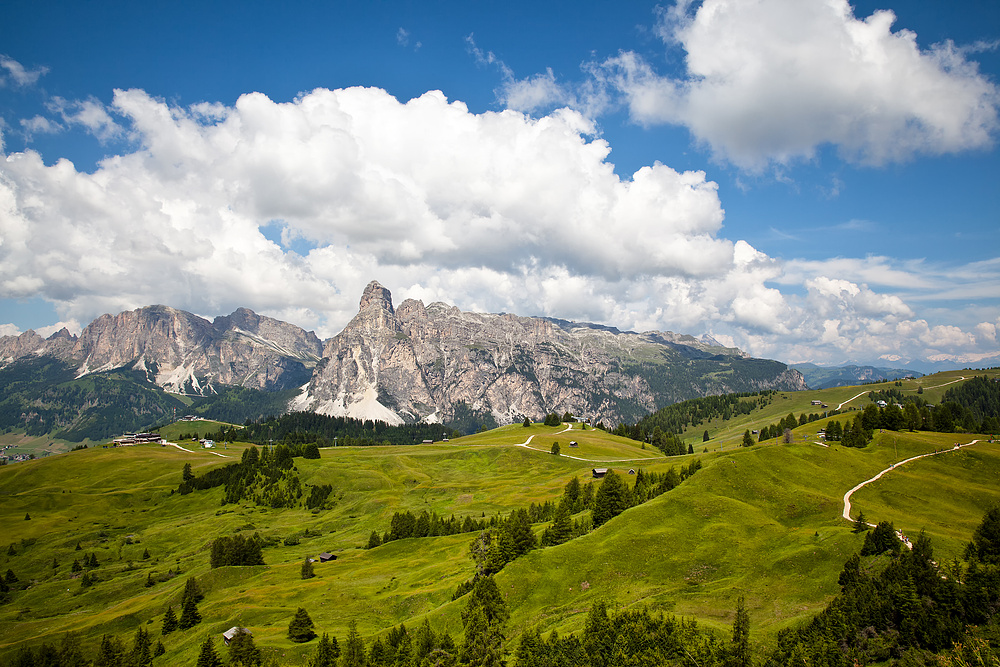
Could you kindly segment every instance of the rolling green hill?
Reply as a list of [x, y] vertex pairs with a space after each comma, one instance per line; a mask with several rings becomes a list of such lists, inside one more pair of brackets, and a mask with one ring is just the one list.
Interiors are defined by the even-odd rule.
[[[58, 642], [64, 631], [77, 631], [90, 653], [106, 632], [129, 639], [139, 625], [148, 629], [156, 643], [168, 604], [177, 612], [185, 580], [195, 576], [205, 594], [200, 625], [161, 637], [168, 652], [153, 664], [194, 664], [201, 641], [238, 624], [252, 629], [257, 645], [279, 656], [283, 664], [303, 664], [315, 644], [293, 644], [285, 632], [297, 607], [307, 608], [319, 631], [343, 638], [352, 619], [367, 639], [403, 622], [412, 628], [425, 620], [460, 643], [463, 600], [451, 596], [475, 571], [468, 549], [474, 533], [398, 540], [365, 550], [371, 532], [385, 533], [395, 511], [433, 512], [441, 516], [488, 518], [558, 498], [574, 475], [587, 482], [594, 467], [613, 467], [632, 483], [628, 469], [663, 472], [700, 460], [703, 468], [672, 490], [628, 510], [588, 534], [555, 547], [534, 550], [507, 565], [495, 578], [510, 607], [512, 637], [527, 629], [579, 631], [592, 604], [603, 599], [614, 608], [652, 607], [727, 632], [739, 596], [745, 596], [756, 641], [773, 642], [776, 632], [813, 616], [839, 591], [838, 573], [863, 540], [842, 517], [844, 492], [900, 460], [941, 449], [949, 452], [907, 463], [854, 494], [852, 502], [870, 521], [889, 520], [910, 536], [924, 529], [933, 540], [939, 561], [959, 556], [986, 507], [1000, 502], [1000, 443], [982, 442], [954, 451], [952, 445], [975, 440], [972, 434], [883, 432], [864, 450], [822, 445], [813, 437], [821, 421], [794, 429], [795, 443], [735, 447], [744, 430], [812, 409], [811, 400], [859, 407], [870, 386], [776, 395], [767, 406], [749, 415], [692, 426], [688, 435], [698, 454], [668, 458], [642, 444], [592, 429], [517, 425], [445, 442], [414, 446], [325, 448], [317, 460], [297, 458], [293, 462], [304, 487], [331, 484], [329, 510], [271, 509], [248, 503], [222, 505], [223, 489], [176, 493], [186, 462], [197, 476], [240, 459], [246, 444], [211, 450], [166, 446], [96, 447], [0, 467], [1, 558], [18, 579], [7, 602], [0, 606], [0, 663], [10, 658], [19, 646]], [[265, 566], [209, 568], [212, 539], [257, 532], [263, 540]], [[925, 398], [940, 396], [962, 373], [920, 377], [906, 392], [923, 385]], [[95, 585], [85, 589], [71, 565], [90, 553], [98, 559]], [[302, 559], [328, 550], [338, 556], [336, 561], [315, 564], [315, 579], [300, 579]], [[177, 424], [163, 431], [169, 438], [191, 430], [190, 424]], [[704, 454], [699, 436], [707, 427], [712, 437]], [[560, 442], [562, 456], [549, 454], [552, 442]]]

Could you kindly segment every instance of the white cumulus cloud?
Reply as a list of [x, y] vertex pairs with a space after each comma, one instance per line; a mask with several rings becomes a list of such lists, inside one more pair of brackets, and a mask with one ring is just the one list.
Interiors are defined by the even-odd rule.
[[[232, 106], [208, 103], [179, 108], [139, 90], [116, 91], [112, 103], [59, 101], [54, 108], [65, 122], [97, 134], [112, 132], [127, 136], [132, 150], [105, 158], [90, 174], [63, 159], [47, 165], [35, 151], [10, 153], [0, 163], [0, 299], [41, 297], [54, 303], [64, 322], [88, 322], [98, 314], [162, 303], [211, 317], [244, 306], [332, 336], [355, 314], [363, 286], [375, 278], [391, 289], [397, 302], [407, 297], [444, 301], [471, 310], [551, 316], [613, 325], [623, 329], [709, 333], [758, 355], [831, 361], [854, 355], [982, 352], [996, 346], [979, 316], [966, 327], [917, 319], [907, 297], [879, 290], [917, 272], [884, 259], [842, 260], [835, 264], [779, 262], [743, 241], [723, 237], [724, 213], [716, 185], [701, 171], [678, 171], [657, 162], [621, 179], [608, 159], [610, 148], [585, 115], [565, 108], [537, 118], [510, 110], [477, 114], [433, 91], [403, 103], [377, 88], [318, 89], [284, 103], [258, 93], [244, 95]], [[947, 267], [936, 267], [930, 279], [910, 289], [947, 291]]]
[[697, 5], [689, 0], [680, 0], [660, 14], [659, 31], [666, 43], [685, 51], [683, 76], [660, 75], [640, 56], [630, 51], [591, 66], [596, 77], [625, 96], [633, 119], [644, 124], [670, 123], [684, 125], [719, 158], [751, 170], [813, 157], [820, 146], [834, 144], [847, 160], [874, 165], [907, 160], [918, 154], [943, 154], [991, 146], [998, 124], [999, 89], [965, 56], [971, 52], [948, 42], [921, 48], [913, 31], [892, 29], [896, 16], [885, 9], [859, 18], [846, 0], [707, 0]]

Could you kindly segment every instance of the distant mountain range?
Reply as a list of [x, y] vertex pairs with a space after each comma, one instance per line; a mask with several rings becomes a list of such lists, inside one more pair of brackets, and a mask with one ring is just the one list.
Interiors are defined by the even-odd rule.
[[[45, 340], [32, 331], [0, 339], [0, 428], [19, 428], [34, 420], [55, 432], [80, 432], [81, 415], [91, 409], [90, 422], [101, 422], [92, 411], [106, 396], [110, 374], [134, 387], [116, 400], [140, 427], [167, 415], [170, 395], [215, 396], [241, 387], [240, 400], [229, 400], [229, 409], [249, 400], [246, 390], [281, 395], [284, 409], [309, 410], [328, 415], [381, 420], [391, 424], [418, 422], [501, 424], [563, 411], [611, 424], [635, 420], [673, 402], [711, 394], [808, 388], [802, 374], [778, 361], [751, 358], [739, 349], [723, 347], [715, 341], [669, 332], [622, 332], [612, 327], [544, 318], [464, 312], [445, 304], [407, 300], [394, 309], [389, 291], [373, 280], [363, 292], [358, 315], [338, 335], [324, 342], [299, 327], [243, 309], [211, 322], [187, 312], [159, 305], [97, 318], [76, 337], [64, 329]], [[72, 408], [74, 395], [82, 401], [75, 414]], [[106, 390], [93, 389], [99, 377]]]
[[834, 367], [823, 367], [808, 363], [790, 364], [789, 366], [802, 374], [809, 389], [823, 389], [832, 387], [856, 385], [879, 380], [894, 380], [909, 377], [920, 377], [924, 374], [913, 370], [893, 368], [882, 368], [864, 365], [849, 365]]

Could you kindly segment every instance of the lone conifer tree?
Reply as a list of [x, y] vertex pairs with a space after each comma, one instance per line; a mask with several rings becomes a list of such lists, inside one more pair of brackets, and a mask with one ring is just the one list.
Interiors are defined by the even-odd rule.
[[169, 606], [164, 616], [162, 625], [161, 634], [166, 635], [177, 629], [177, 625], [178, 623], [177, 618], [171, 606]]
[[182, 598], [181, 609], [181, 615], [178, 624], [178, 628], [184, 630], [192, 627], [201, 621], [201, 616], [197, 608], [197, 597], [193, 594], [189, 594], [186, 589]]
[[314, 626], [313, 622], [304, 608], [298, 608], [295, 615], [290, 623], [288, 627], [288, 636], [290, 640], [301, 643], [309, 641], [315, 637]]
[[309, 557], [306, 557], [303, 562], [301, 569], [301, 579], [307, 579], [315, 577], [312, 561]]
[[223, 663], [215, 650], [211, 635], [202, 643], [196, 667], [223, 667]]
[[733, 667], [752, 667], [752, 657], [749, 644], [750, 624], [744, 597], [740, 596], [737, 602], [736, 615], [734, 620], [731, 650]]
[[854, 523], [853, 528], [853, 533], [859, 533], [868, 531], [870, 527], [867, 522], [864, 516], [863, 512], [859, 512], [858, 516]]

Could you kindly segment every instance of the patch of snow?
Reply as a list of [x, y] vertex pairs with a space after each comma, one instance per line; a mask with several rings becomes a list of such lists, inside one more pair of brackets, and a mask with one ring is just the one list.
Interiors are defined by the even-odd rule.
[[359, 401], [353, 402], [348, 406], [348, 412], [350, 416], [356, 419], [367, 420], [375, 420], [382, 421], [391, 425], [400, 425], [405, 422], [399, 415], [385, 406], [378, 402], [377, 392], [374, 386], [369, 386]]
[[288, 404], [289, 411], [309, 411], [313, 400], [308, 390], [309, 388], [309, 383], [305, 383], [300, 389], [299, 393], [290, 400]]

